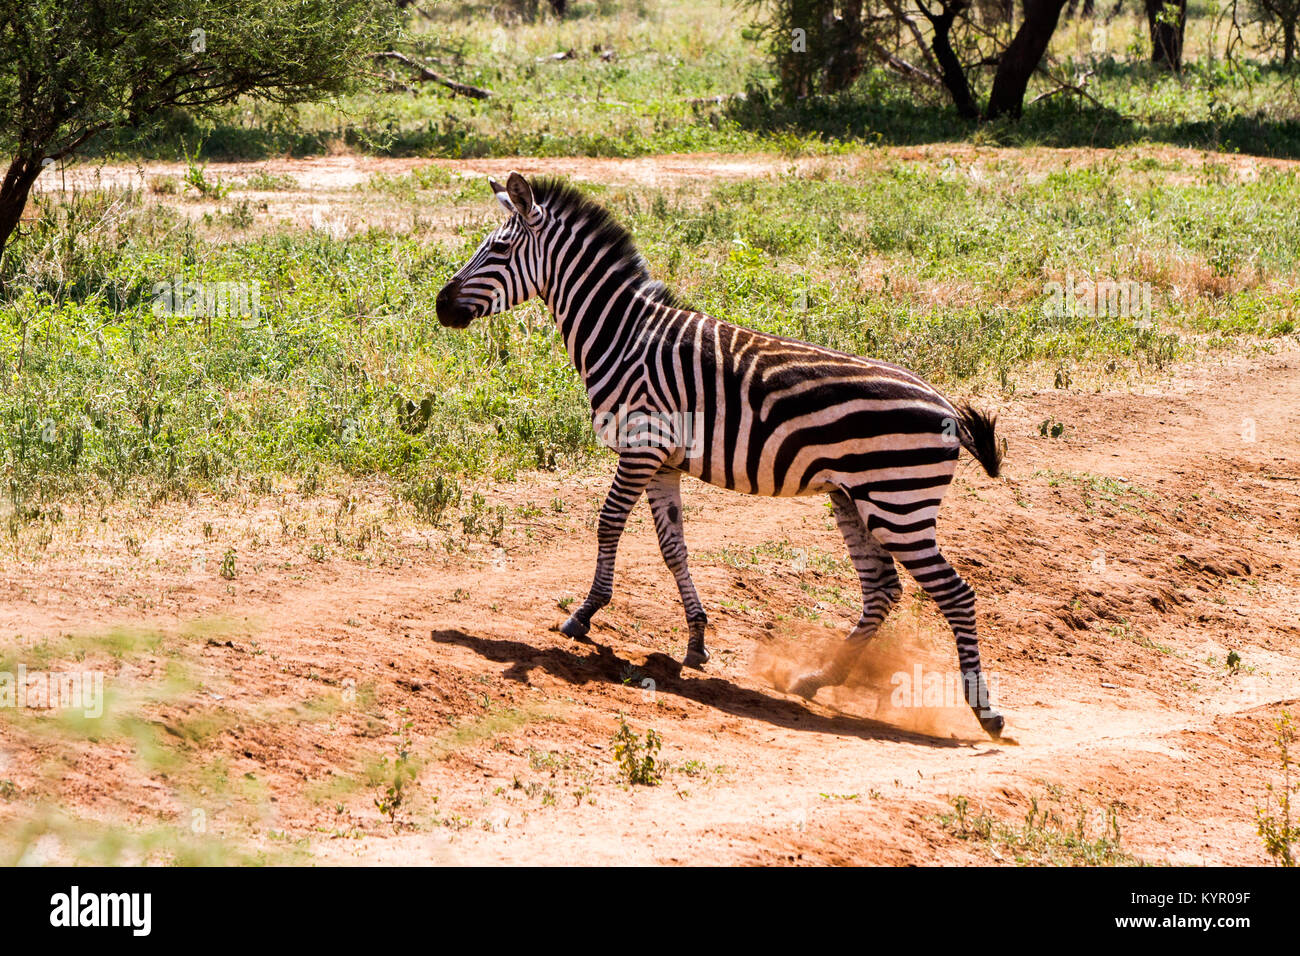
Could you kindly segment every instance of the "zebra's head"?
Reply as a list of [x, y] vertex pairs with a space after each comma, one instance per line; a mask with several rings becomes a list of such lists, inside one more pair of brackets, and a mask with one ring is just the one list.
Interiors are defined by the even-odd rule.
[[486, 237], [470, 260], [458, 270], [438, 294], [435, 301], [437, 317], [443, 326], [465, 329], [474, 319], [503, 312], [529, 299], [538, 292], [538, 233], [544, 219], [544, 211], [534, 200], [532, 188], [522, 175], [512, 171], [504, 187], [490, 178], [488, 183], [497, 200], [510, 215], [506, 221]]

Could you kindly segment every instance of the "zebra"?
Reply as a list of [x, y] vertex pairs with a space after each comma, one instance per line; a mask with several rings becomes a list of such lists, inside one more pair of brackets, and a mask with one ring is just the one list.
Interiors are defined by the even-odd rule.
[[824, 686], [844, 683], [851, 665], [901, 596], [900, 563], [939, 606], [954, 634], [967, 701], [989, 736], [1000, 737], [1005, 720], [993, 707], [980, 664], [973, 591], [946, 560], [935, 541], [935, 518], [963, 447], [995, 478], [1004, 452], [995, 434], [996, 418], [966, 405], [956, 407], [922, 379], [902, 367], [740, 327], [688, 309], [661, 283], [653, 280], [628, 231], [603, 207], [560, 178], [510, 174], [504, 186], [489, 178], [489, 187], [508, 215], [438, 293], [434, 305], [441, 325], [455, 330], [539, 296], [551, 311], [569, 357], [585, 385], [597, 429], [618, 454], [614, 478], [598, 518], [596, 572], [587, 597], [559, 628], [571, 638], [586, 638], [594, 614], [611, 600], [617, 547], [631, 509], [646, 494], [664, 561], [676, 580], [689, 631], [684, 667], [701, 669], [710, 656], [705, 646], [707, 615], [689, 573], [679, 484], [682, 473], [737, 492], [771, 496], [827, 494], [862, 587], [863, 614], [830, 662], [798, 676], [786, 689], [809, 700]]

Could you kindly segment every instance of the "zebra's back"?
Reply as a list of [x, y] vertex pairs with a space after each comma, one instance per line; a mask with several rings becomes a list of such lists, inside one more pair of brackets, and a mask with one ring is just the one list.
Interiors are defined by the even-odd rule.
[[690, 423], [691, 436], [671, 464], [709, 483], [752, 494], [785, 496], [820, 493], [838, 488], [849, 491], [885, 482], [900, 490], [909, 483], [919, 486], [949, 481], [959, 452], [958, 413], [943, 396], [913, 373], [894, 365], [732, 325], [701, 314], [673, 311], [646, 349], [647, 380], [658, 383], [649, 393]]

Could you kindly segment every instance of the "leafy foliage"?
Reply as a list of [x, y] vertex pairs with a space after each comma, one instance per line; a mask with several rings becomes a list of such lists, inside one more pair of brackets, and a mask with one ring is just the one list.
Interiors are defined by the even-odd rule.
[[0, 153], [11, 160], [0, 190], [0, 254], [19, 218], [32, 184], [47, 163], [71, 155], [95, 136], [114, 129], [151, 123], [166, 108], [180, 108], [199, 114], [248, 94], [279, 105], [320, 100], [356, 88], [358, 62], [391, 34], [397, 22], [391, 8], [377, 0], [299, 0], [291, 5], [265, 0], [0, 0]]
[[618, 730], [611, 738], [615, 758], [618, 763], [621, 777], [631, 785], [653, 786], [661, 783], [663, 768], [656, 758], [663, 744], [660, 735], [652, 729], [647, 730], [643, 740], [627, 723], [624, 717], [620, 714]]
[[1257, 829], [1268, 853], [1280, 866], [1291, 867], [1296, 865], [1294, 846], [1300, 842], [1300, 821], [1295, 820], [1292, 813], [1292, 799], [1300, 790], [1300, 784], [1294, 783], [1294, 759], [1290, 751], [1298, 739], [1292, 716], [1285, 711], [1275, 723], [1275, 742], [1282, 776], [1281, 786], [1268, 785], [1270, 805], [1264, 808], [1256, 808]]

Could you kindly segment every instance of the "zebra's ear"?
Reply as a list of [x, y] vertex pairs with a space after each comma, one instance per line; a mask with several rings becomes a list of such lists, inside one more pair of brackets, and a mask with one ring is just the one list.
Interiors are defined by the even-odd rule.
[[508, 178], [506, 187], [508, 195], [516, 211], [526, 220], [532, 219], [534, 200], [532, 190], [525, 178], [517, 172], [511, 172]]
[[493, 179], [489, 178], [489, 185], [497, 200], [507, 212], [513, 214], [515, 209], [511, 201], [506, 188]]

